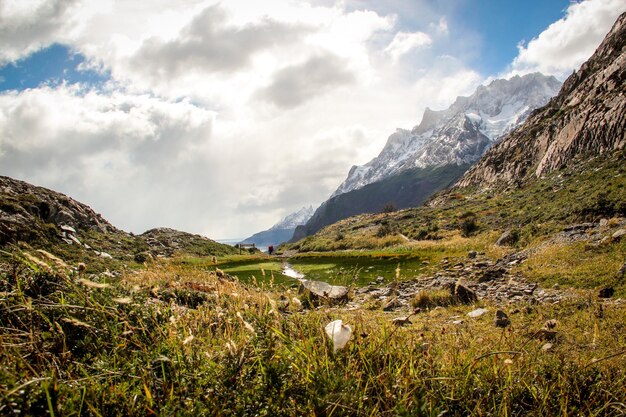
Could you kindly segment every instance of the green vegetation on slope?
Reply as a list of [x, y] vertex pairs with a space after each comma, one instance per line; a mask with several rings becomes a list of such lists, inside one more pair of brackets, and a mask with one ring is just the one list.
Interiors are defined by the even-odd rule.
[[423, 203], [434, 193], [453, 184], [468, 169], [469, 165], [448, 165], [440, 167], [418, 168], [404, 171], [398, 174], [375, 183], [369, 184], [361, 188], [331, 198], [322, 204], [305, 226], [298, 229], [301, 233], [303, 228], [307, 236], [311, 235], [326, 226], [348, 217], [364, 213], [377, 213], [383, 211], [386, 206], [398, 208], [414, 207]]

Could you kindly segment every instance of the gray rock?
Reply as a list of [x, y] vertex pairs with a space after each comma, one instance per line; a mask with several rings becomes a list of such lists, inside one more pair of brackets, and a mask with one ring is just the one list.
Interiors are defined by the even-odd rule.
[[475, 292], [466, 286], [460, 281], [457, 282], [451, 289], [452, 296], [456, 299], [457, 302], [465, 304], [469, 304], [478, 300], [478, 298]]
[[612, 238], [615, 241], [619, 241], [625, 234], [626, 236], [626, 229], [620, 229], [613, 233]]
[[392, 320], [392, 323], [397, 326], [403, 326], [410, 325], [411, 323], [410, 318], [407, 316], [403, 316], [401, 317], [397, 317]]
[[300, 286], [299, 291], [302, 299], [307, 301], [314, 306], [317, 306], [323, 303], [326, 303], [330, 305], [345, 304], [349, 300], [348, 296], [349, 288], [342, 286], [334, 286], [322, 281], [302, 280]]
[[614, 292], [614, 288], [612, 287], [605, 287], [601, 289], [600, 289], [598, 293], [598, 297], [601, 298], [610, 298], [613, 296]]
[[498, 246], [510, 246], [516, 243], [519, 239], [519, 232], [516, 230], [507, 230], [499, 237], [495, 244]]
[[467, 317], [468, 316], [472, 318], [476, 318], [481, 316], [489, 310], [483, 308], [479, 308], [467, 313]]
[[511, 323], [511, 322], [508, 316], [505, 312], [501, 310], [497, 310], [495, 314], [494, 325], [497, 327], [504, 328], [508, 327]]
[[402, 307], [402, 303], [397, 299], [395, 298], [390, 301], [383, 307], [383, 311], [392, 311], [398, 308]]

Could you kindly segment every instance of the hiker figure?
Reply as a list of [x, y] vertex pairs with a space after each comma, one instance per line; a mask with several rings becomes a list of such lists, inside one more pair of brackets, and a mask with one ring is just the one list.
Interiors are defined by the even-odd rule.
[[271, 244], [268, 248], [268, 254], [271, 255], [272, 255], [272, 254], [274, 250], [274, 248]]

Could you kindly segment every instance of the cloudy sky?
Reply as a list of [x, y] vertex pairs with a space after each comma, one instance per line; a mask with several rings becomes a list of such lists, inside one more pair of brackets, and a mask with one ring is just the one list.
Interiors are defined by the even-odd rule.
[[362, 164], [376, 156], [395, 127], [410, 128], [418, 123], [425, 107], [446, 108], [458, 95], [470, 95], [478, 85], [492, 79], [538, 71], [563, 79], [590, 56], [626, 5], [623, 0], [550, 1], [458, 0], [176, 0], [0, 0], [0, 173], [60, 191], [93, 207], [119, 228], [138, 233], [157, 226], [167, 226], [216, 238], [244, 237], [271, 226], [282, 217], [305, 205], [320, 205], [344, 179], [351, 165]]

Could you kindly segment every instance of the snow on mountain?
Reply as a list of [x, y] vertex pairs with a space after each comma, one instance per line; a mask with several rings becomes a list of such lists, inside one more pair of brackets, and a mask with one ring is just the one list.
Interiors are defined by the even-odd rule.
[[434, 111], [426, 107], [421, 123], [411, 130], [399, 129], [390, 136], [384, 148], [378, 156], [363, 166], [353, 166], [349, 172], [347, 179], [341, 184], [331, 197], [361, 188], [366, 185], [385, 179], [407, 169], [433, 167], [453, 164], [460, 165], [477, 161], [491, 145], [524, 121], [534, 109], [544, 106], [559, 90], [561, 84], [556, 78], [538, 73], [516, 76], [508, 80], [498, 79], [485, 86], [480, 86], [472, 96], [459, 98], [446, 110]]
[[272, 231], [275, 230], [294, 229], [298, 226], [306, 223], [312, 216], [315, 210], [312, 206], [307, 207], [303, 207], [299, 210], [295, 212], [288, 215], [279, 222], [273, 226], [268, 230]]

